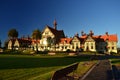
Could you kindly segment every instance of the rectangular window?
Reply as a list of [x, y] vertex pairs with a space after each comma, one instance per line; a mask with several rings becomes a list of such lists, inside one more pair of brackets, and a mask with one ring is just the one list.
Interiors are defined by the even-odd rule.
[[62, 45], [62, 50], [64, 48]]
[[113, 50], [116, 48], [112, 47]]
[[74, 49], [74, 46], [71, 48]]
[[93, 46], [91, 46], [91, 49], [93, 49]]
[[67, 49], [67, 46], [65, 46], [65, 49]]

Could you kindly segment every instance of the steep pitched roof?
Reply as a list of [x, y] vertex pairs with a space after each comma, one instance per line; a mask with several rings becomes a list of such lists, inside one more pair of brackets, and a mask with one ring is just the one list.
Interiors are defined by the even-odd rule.
[[55, 37], [54, 38], [56, 39], [55, 43], [59, 43], [60, 39], [61, 38], [65, 38], [64, 31], [62, 30], [58, 30], [51, 27], [47, 25], [43, 31], [44, 32], [47, 27]]
[[63, 30], [57, 30], [53, 28], [52, 28], [47, 25], [47, 26], [50, 30], [55, 36], [65, 37]]

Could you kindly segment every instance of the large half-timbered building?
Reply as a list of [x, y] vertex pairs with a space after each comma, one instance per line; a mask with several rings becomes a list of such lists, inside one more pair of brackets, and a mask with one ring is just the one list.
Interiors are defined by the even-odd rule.
[[69, 38], [65, 37], [64, 31], [62, 30], [58, 30], [57, 28], [57, 24], [56, 19], [53, 24], [53, 27], [51, 27], [47, 25], [45, 27], [43, 31], [42, 30], [42, 35], [41, 39], [36, 41], [37, 40], [30, 39], [26, 40], [28, 39], [22, 39], [10, 40], [8, 44], [8, 49], [11, 49], [11, 45], [12, 46], [16, 47], [16, 49], [19, 49], [19, 47], [30, 47], [32, 49], [36, 50], [37, 47], [39, 51], [49, 50], [50, 51], [65, 51], [69, 49], [69, 50], [74, 51], [79, 50], [77, 49], [84, 51], [102, 52], [113, 52], [117, 53], [117, 43], [118, 41], [117, 34], [108, 34], [108, 32], [104, 33], [106, 34], [100, 35], [94, 35], [94, 32], [92, 30], [87, 34], [82, 31], [80, 37], [78, 33], [71, 38]]

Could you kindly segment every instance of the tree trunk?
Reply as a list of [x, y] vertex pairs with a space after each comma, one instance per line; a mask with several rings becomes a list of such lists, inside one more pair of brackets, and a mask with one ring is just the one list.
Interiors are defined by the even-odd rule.
[[36, 38], [36, 52], [38, 55], [38, 43]]

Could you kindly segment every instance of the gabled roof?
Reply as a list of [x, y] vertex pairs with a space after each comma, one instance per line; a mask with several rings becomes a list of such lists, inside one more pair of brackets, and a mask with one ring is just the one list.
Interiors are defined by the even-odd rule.
[[81, 39], [83, 39], [83, 42], [87, 42], [85, 41], [90, 42], [95, 42], [96, 39], [92, 36], [91, 35], [87, 35], [87, 37]]
[[[53, 28], [52, 28], [47, 25], [47, 26], [52, 33], [56, 36], [58, 36], [65, 37], [63, 30], [57, 30]], [[62, 35], [63, 36], [61, 36], [61, 35]]]
[[79, 38], [76, 34], [73, 38], [74, 40], [75, 36], [80, 42], [80, 36]]
[[[108, 40], [109, 41], [118, 42], [118, 39], [116, 34], [110, 34], [108, 35], [93, 35], [92, 38], [96, 41], [100, 41], [98, 42], [103, 41], [101, 42]], [[86, 36], [80, 36], [81, 39], [86, 39], [87, 38], [87, 34]]]
[[[97, 42], [105, 42], [106, 40], [116, 42], [118, 41], [117, 35], [116, 34], [112, 34], [110, 35], [95, 35], [91, 36], [92, 39]], [[73, 39], [75, 37], [77, 37], [80, 42], [83, 43], [84, 43], [87, 38], [89, 35], [84, 35], [86, 36], [82, 36], [78, 37], [79, 36], [74, 36], [73, 38], [62, 38], [60, 39], [60, 43], [63, 43], [61, 44], [65, 43], [70, 44], [70, 43]]]
[[55, 43], [59, 43], [60, 39], [61, 38], [65, 38], [65, 36], [63, 30], [58, 30], [48, 26], [48, 24], [43, 31], [44, 32], [47, 27], [50, 31], [55, 37], [54, 36], [55, 40]]

